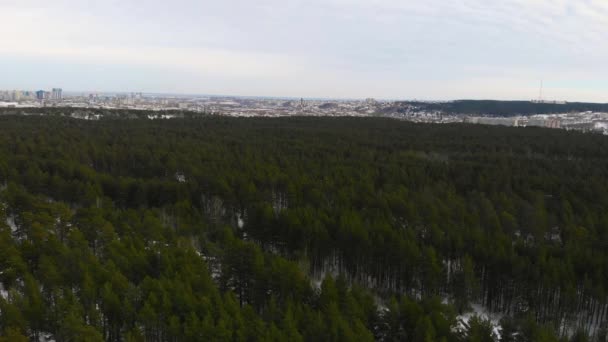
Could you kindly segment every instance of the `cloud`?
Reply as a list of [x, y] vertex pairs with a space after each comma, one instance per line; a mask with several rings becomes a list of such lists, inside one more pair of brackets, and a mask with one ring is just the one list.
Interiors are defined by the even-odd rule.
[[[71, 1], [5, 0], [0, 5], [0, 32], [4, 32], [0, 54], [14, 58], [25, 57], [43, 64], [50, 60], [96, 66], [126, 66], [118, 69], [128, 73], [128, 67], [157, 68], [183, 77], [183, 91], [215, 92], [212, 84], [203, 89], [194, 80], [201, 77], [212, 78], [217, 89], [237, 89], [242, 94], [299, 95], [356, 97], [360, 96], [445, 98], [486, 96], [527, 98], [540, 79], [545, 79], [550, 92], [552, 80], [561, 87], [555, 90], [556, 96], [574, 94], [603, 101], [601, 92], [581, 87], [586, 81], [601, 85], [608, 76], [608, 44], [608, 2], [601, 0], [572, 1], [568, 0], [508, 0], [497, 2], [482, 0], [437, 0], [419, 1], [385, 0], [237, 1], [151, 0], [144, 2], [131, 0], [94, 2]], [[149, 84], [162, 85], [162, 80], [154, 79]], [[74, 80], [64, 79], [66, 89]], [[126, 83], [117, 81], [115, 87], [124, 87]], [[116, 80], [129, 75], [115, 74]], [[146, 79], [138, 79], [136, 84], [144, 84]]]
[[[0, 53], [8, 55], [27, 57], [39, 57], [76, 63], [99, 64], [117, 64], [148, 67], [153, 66], [182, 71], [188, 71], [213, 75], [223, 75], [231, 77], [239, 76], [244, 78], [257, 77], [283, 77], [297, 74], [302, 72], [299, 67], [286, 57], [260, 53], [238, 53], [230, 51], [207, 49], [184, 49], [156, 47], [134, 47], [82, 46], [76, 47], [68, 45], [38, 45], [34, 47], [17, 43], [9, 46], [5, 45], [0, 46]], [[290, 73], [285, 73], [286, 69]]]

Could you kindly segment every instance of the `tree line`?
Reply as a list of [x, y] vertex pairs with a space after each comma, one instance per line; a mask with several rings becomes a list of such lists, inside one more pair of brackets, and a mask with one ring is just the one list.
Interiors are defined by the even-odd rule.
[[397, 104], [404, 104], [417, 107], [422, 110], [429, 111], [438, 111], [450, 114], [457, 114], [481, 116], [485, 115], [502, 117], [523, 116], [538, 114], [558, 114], [577, 113], [589, 111], [596, 112], [608, 112], [608, 104], [600, 103], [569, 102], [563, 103], [553, 103], [522, 101], [475, 100], [458, 100], [456, 101], [435, 103], [414, 101], [398, 102]]
[[[0, 116], [0, 284], [0, 330], [7, 340], [36, 339], [47, 334], [58, 340], [162, 341], [203, 340], [313, 340], [512, 341], [605, 340], [607, 319], [608, 243], [608, 141], [605, 137], [565, 131], [465, 125], [427, 125], [373, 118], [232, 118], [213, 116], [158, 121], [109, 119], [95, 122], [52, 116], [9, 116]], [[502, 315], [500, 338], [489, 321], [479, 318], [460, 323], [457, 318], [474, 302]]]

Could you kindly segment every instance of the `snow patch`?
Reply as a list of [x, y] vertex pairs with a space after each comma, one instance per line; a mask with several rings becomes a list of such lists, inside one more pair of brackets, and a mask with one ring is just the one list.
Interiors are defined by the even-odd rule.
[[38, 341], [41, 342], [55, 342], [55, 339], [54, 339], [52, 334], [51, 333], [43, 332], [41, 333], [40, 333]]
[[[0, 297], [6, 300], [8, 300], [9, 293], [4, 288], [3, 284], [1, 282], [0, 284]], [[1, 271], [0, 273], [1, 275]]]
[[600, 129], [607, 130], [608, 128], [608, 122], [595, 122], [594, 124], [594, 128], [600, 130]]
[[185, 175], [181, 172], [176, 172], [175, 175], [175, 179], [180, 183], [185, 183], [187, 180]]
[[6, 219], [6, 223], [10, 228], [12, 233], [15, 233], [18, 229], [18, 228], [15, 222], [15, 218], [13, 215], [9, 215]]
[[500, 321], [504, 315], [489, 312], [486, 308], [479, 304], [471, 304], [472, 311], [457, 316], [458, 324], [457, 329], [461, 330], [465, 329], [464, 325], [469, 323], [470, 319], [475, 316], [476, 316], [484, 320], [489, 320], [493, 327], [493, 332], [500, 340], [501, 336], [501, 330]]
[[312, 285], [314, 289], [319, 290], [321, 289], [321, 286], [324, 278], [311, 278], [311, 285]]
[[215, 257], [211, 256], [208, 256], [204, 254], [199, 252], [199, 254], [206, 263], [211, 275], [211, 277], [214, 281], [218, 281], [220, 279], [221, 275], [221, 264], [219, 259]]

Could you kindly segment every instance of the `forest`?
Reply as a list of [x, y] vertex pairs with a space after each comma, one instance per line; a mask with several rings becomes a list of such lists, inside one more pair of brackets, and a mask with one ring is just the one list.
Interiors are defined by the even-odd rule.
[[543, 103], [527, 101], [508, 101], [486, 100], [458, 100], [456, 101], [435, 103], [429, 102], [397, 102], [402, 104], [411, 105], [426, 111], [440, 111], [449, 114], [459, 114], [481, 116], [485, 115], [502, 117], [521, 116], [525, 116], [539, 114], [558, 114], [577, 113], [589, 111], [596, 112], [608, 112], [608, 104], [596, 103], [571, 102], [563, 103]]
[[[0, 115], [0, 341], [522, 341], [608, 341], [608, 137], [561, 130], [457, 124], [422, 124], [379, 118], [232, 118], [213, 115], [165, 120], [126, 119], [128, 112], [94, 122], [50, 115]], [[478, 305], [499, 316], [498, 322], [476, 314], [466, 321], [462, 316]]]

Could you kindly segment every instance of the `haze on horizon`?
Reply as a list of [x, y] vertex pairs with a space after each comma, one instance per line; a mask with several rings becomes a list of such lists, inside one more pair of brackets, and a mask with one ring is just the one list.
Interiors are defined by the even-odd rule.
[[55, 86], [74, 91], [118, 91], [333, 98], [453, 99], [464, 98], [520, 99], [527, 100], [538, 97], [539, 82], [544, 79], [544, 98], [558, 100], [608, 102], [608, 3], [604, 0], [569, 1], [565, 0], [506, 0], [499, 3], [482, 0], [413, 0], [209, 1], [182, 0], [160, 1], [109, 0], [89, 2], [61, 0], [0, 0], [0, 31], [4, 33], [0, 49], [0, 89], [47, 89]]

